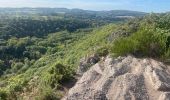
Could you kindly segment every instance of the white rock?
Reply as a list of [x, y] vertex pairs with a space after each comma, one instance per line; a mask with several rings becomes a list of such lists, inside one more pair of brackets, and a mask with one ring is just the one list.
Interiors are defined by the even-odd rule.
[[70, 89], [68, 95], [63, 98], [63, 100], [170, 100], [170, 74], [165, 70], [168, 70], [168, 66], [166, 66], [159, 62], [152, 59], [141, 59], [130, 56], [126, 57], [120, 57], [116, 59], [112, 59], [111, 57], [107, 57], [105, 60], [98, 63], [91, 67], [88, 71], [84, 73], [80, 80], [78, 81], [74, 87]]

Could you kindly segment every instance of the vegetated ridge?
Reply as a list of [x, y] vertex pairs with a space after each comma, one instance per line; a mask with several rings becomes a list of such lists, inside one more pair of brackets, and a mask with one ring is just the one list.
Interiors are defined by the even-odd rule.
[[[162, 61], [168, 62], [170, 56], [169, 55], [169, 27], [170, 25], [169, 20], [170, 16], [168, 13], [164, 14], [151, 14], [144, 16], [139, 14], [139, 16], [125, 14], [125, 15], [117, 14], [116, 17], [105, 14], [97, 15], [98, 12], [75, 9], [64, 13], [57, 13], [49, 10], [50, 14], [43, 12], [49, 9], [42, 8], [40, 12], [35, 9], [25, 8], [28, 12], [18, 10], [11, 11], [4, 7], [5, 11], [1, 11], [1, 16], [3, 20], [0, 21], [0, 26], [1, 30], [0, 35], [0, 76], [0, 98], [3, 100], [9, 99], [40, 100], [57, 100], [65, 96], [69, 88], [71, 88], [66, 86], [71, 83], [76, 79], [78, 66], [83, 65], [82, 68], [87, 69], [84, 72], [92, 70], [91, 68], [95, 63], [105, 61], [107, 55], [111, 55], [111, 57], [124, 56], [131, 54], [133, 59], [137, 59], [141, 57], [148, 59], [153, 58]], [[88, 58], [92, 55], [96, 55], [99, 59], [89, 59], [86, 61], [91, 63], [79, 63], [80, 59], [84, 58]], [[127, 68], [131, 68], [134, 72], [134, 66], [127, 65]], [[125, 75], [130, 71], [131, 70], [127, 69]], [[136, 76], [137, 75], [131, 72], [132, 76]], [[167, 84], [163, 80], [158, 81]], [[165, 75], [164, 69], [161, 69]], [[138, 95], [133, 97], [138, 98]], [[142, 70], [141, 73], [146, 72]], [[133, 17], [127, 17], [128, 16], [135, 16]], [[104, 68], [108, 69], [105, 65]], [[113, 10], [108, 12], [114, 12]], [[118, 13], [120, 11], [114, 11]], [[127, 57], [122, 59], [128, 59]], [[126, 86], [130, 88], [132, 86]], [[133, 18], [138, 17], [140, 18]]]

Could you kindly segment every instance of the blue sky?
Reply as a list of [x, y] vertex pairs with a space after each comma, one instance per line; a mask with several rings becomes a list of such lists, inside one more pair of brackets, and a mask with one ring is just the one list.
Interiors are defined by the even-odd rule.
[[0, 0], [0, 7], [48, 7], [67, 8], [77, 8], [89, 10], [133, 10], [137, 11], [152, 12], [163, 12], [170, 11], [170, 0]]

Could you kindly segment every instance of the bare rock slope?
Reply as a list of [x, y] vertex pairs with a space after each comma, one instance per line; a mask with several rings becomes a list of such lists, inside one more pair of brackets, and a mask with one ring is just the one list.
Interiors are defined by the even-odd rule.
[[139, 59], [131, 56], [125, 57], [120, 57], [116, 59], [112, 59], [112, 58], [108, 56], [105, 60], [99, 62], [93, 66], [86, 72], [83, 75], [73, 88], [70, 89], [68, 95], [62, 100], [170, 100], [170, 69], [166, 66], [160, 62], [156, 61], [152, 59]]

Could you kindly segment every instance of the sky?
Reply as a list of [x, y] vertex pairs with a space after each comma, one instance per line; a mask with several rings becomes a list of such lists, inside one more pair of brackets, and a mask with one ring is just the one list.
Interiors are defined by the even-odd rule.
[[98, 10], [96, 11], [103, 10], [131, 10], [135, 11], [152, 12], [165, 12], [170, 11], [170, 0], [0, 0], [0, 7], [13, 7], [17, 8], [26, 7], [42, 7], [59, 8], [76, 8], [88, 10]]

